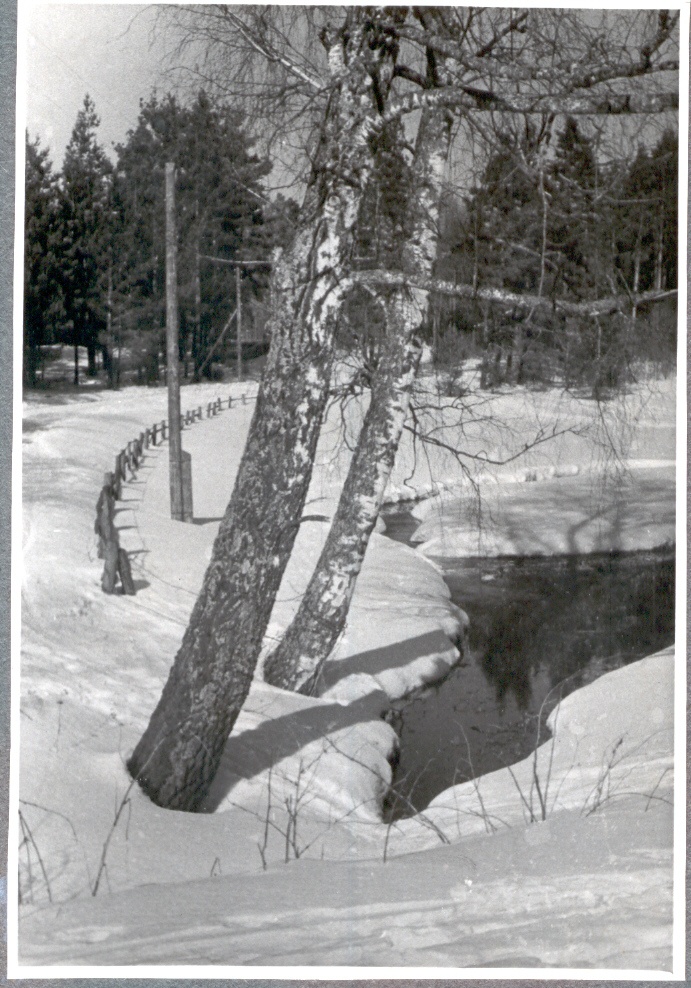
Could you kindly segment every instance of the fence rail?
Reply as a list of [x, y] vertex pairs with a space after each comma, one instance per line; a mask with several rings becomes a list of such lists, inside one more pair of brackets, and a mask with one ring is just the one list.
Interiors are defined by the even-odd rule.
[[[123, 593], [132, 595], [136, 593], [127, 551], [119, 545], [118, 531], [114, 523], [115, 502], [122, 499], [122, 483], [135, 479], [147, 449], [157, 446], [168, 438], [169, 424], [168, 419], [163, 419], [142, 431], [138, 437], [130, 441], [115, 456], [113, 472], [105, 472], [103, 485], [97, 501], [94, 529], [99, 538], [98, 557], [104, 559], [104, 569], [101, 582], [103, 592], [109, 594], [117, 593], [118, 576]], [[180, 417], [180, 426], [184, 429], [204, 419], [204, 410], [208, 419], [214, 417], [224, 410], [256, 400], [256, 396], [243, 392], [240, 397], [230, 395], [225, 399], [219, 397], [195, 408], [186, 410]]]

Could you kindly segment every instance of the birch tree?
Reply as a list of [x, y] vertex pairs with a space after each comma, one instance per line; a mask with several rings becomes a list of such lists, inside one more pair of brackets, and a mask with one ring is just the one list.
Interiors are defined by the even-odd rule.
[[385, 88], [394, 62], [384, 28], [389, 14], [356, 7], [348, 11], [338, 27], [323, 32], [328, 53], [329, 89], [310, 179], [294, 241], [274, 265], [272, 284], [271, 348], [233, 493], [213, 548], [212, 557], [174, 665], [149, 724], [127, 765], [154, 803], [171, 808], [193, 810], [200, 804], [216, 771], [224, 744], [249, 690], [264, 632], [296, 535], [309, 484], [320, 425], [329, 390], [335, 323], [348, 282], [347, 259], [359, 203], [372, 164], [369, 143], [383, 108], [377, 97]]
[[[424, 313], [435, 234], [429, 239], [423, 224], [406, 245], [402, 271], [354, 271], [350, 252], [358, 208], [372, 170], [372, 138], [387, 124], [410, 115], [438, 137], [418, 141], [414, 157], [424, 176], [417, 203], [433, 218], [435, 181], [429, 180], [442, 160], [448, 113], [462, 121], [469, 113], [626, 113], [674, 106], [674, 94], [661, 89], [623, 91], [612, 83], [673, 68], [665, 47], [674, 31], [673, 17], [659, 18], [647, 33], [641, 26], [641, 48], [631, 44], [632, 28], [609, 39], [572, 13], [557, 21], [555, 12], [464, 8], [358, 8], [346, 8], [339, 27], [322, 31], [328, 66], [327, 80], [315, 79], [312, 68], [283, 49], [269, 30], [273, 8], [253, 8], [254, 24], [237, 17], [237, 8], [220, 8], [237, 29], [233, 38], [243, 40], [270, 65], [282, 69], [324, 107], [295, 239], [274, 266], [272, 281], [272, 344], [236, 485], [218, 534], [202, 589], [159, 704], [128, 765], [154, 802], [177, 809], [195, 810], [206, 794], [228, 735], [247, 695], [271, 609], [300, 523], [331, 377], [334, 332], [342, 304], [355, 281], [376, 286], [387, 306], [386, 354], [372, 383], [371, 411], [339, 511], [323, 589], [330, 610], [328, 639], [345, 619], [355, 577], [378, 510], [405, 413], [416, 362], [415, 330]], [[326, 637], [305, 664], [298, 661], [298, 681], [311, 674], [328, 646]], [[575, 58], [568, 41], [580, 32], [581, 45]]]
[[[382, 297], [384, 313], [384, 337], [372, 381], [369, 407], [330, 531], [316, 568], [293, 621], [275, 652], [264, 662], [264, 677], [269, 683], [306, 692], [313, 691], [322, 666], [342, 632], [364, 556], [379, 513], [409, 407], [410, 395], [420, 356], [420, 339], [418, 332], [426, 315], [428, 291], [423, 288], [410, 288], [404, 280]], [[430, 276], [436, 253], [436, 232], [443, 175], [451, 134], [451, 115], [442, 108], [424, 109], [419, 123], [410, 185], [414, 192], [405, 204], [412, 215], [411, 234], [400, 250], [401, 274]]]
[[[414, 158], [413, 200], [408, 204], [415, 218], [409, 240], [402, 247], [400, 269], [382, 280], [390, 287], [384, 301], [386, 312], [386, 334], [381, 357], [371, 383], [370, 403], [328, 537], [298, 610], [277, 649], [265, 660], [264, 678], [276, 685], [309, 693], [316, 690], [320, 672], [343, 629], [368, 542], [377, 519], [406, 417], [420, 347], [417, 333], [425, 316], [436, 247], [440, 196], [454, 100], [474, 89], [463, 82], [463, 70], [472, 64], [473, 70], [501, 44], [526, 30], [526, 14], [506, 13], [504, 21], [493, 19], [489, 28], [476, 20], [472, 11], [461, 12], [466, 37], [471, 36], [470, 50], [451, 46], [445, 14], [440, 11], [416, 10], [412, 29], [402, 26], [408, 37], [425, 43], [425, 76], [399, 64], [396, 70], [421, 87], [421, 116]], [[453, 89], [448, 99], [429, 98], [430, 91], [444, 91], [444, 83]], [[520, 39], [513, 50], [523, 53], [531, 47]], [[491, 102], [496, 98], [487, 90], [480, 99]], [[377, 273], [367, 272], [371, 285], [377, 282]]]

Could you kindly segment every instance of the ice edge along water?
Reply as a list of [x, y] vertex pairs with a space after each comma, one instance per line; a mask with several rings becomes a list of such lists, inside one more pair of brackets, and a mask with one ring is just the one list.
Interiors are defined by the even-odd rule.
[[[93, 452], [120, 445], [159, 411], [160, 395], [132, 391], [70, 407], [27, 403], [26, 416], [38, 425], [25, 447], [25, 577], [21, 793], [23, 811], [44, 854], [55, 899], [81, 898], [54, 911], [37, 877], [23, 923], [23, 960], [28, 963], [198, 963], [297, 964], [354, 963], [462, 966], [507, 962], [668, 969], [671, 856], [662, 819], [671, 790], [672, 661], [669, 654], [617, 672], [567, 699], [560, 710], [552, 773], [559, 804], [538, 828], [526, 827], [522, 804], [506, 771], [481, 779], [481, 797], [492, 813], [512, 826], [487, 835], [473, 785], [437, 796], [426, 817], [387, 831], [371, 810], [373, 779], [386, 776], [391, 729], [379, 719], [388, 694], [406, 691], [453, 660], [446, 589], [435, 569], [413, 552], [376, 537], [338, 654], [344, 664], [384, 657], [384, 669], [343, 677], [320, 702], [281, 693], [257, 682], [235, 738], [233, 805], [203, 818], [162, 812], [133, 792], [127, 825], [114, 831], [108, 850], [108, 879], [114, 895], [89, 896], [87, 869], [92, 881], [127, 780], [121, 760], [150, 712], [201, 578], [214, 523], [177, 527], [165, 517], [165, 469], [159, 451], [132, 491], [144, 496], [123, 507], [124, 536], [139, 555], [143, 587], [134, 602], [100, 595], [90, 522], [103, 466]], [[273, 757], [292, 734], [294, 751], [283, 761], [289, 781], [305, 754], [299, 731], [337, 744], [318, 759], [320, 797], [305, 807], [300, 840], [317, 840], [304, 857], [283, 868], [278, 839], [266, 849], [270, 872], [262, 873], [256, 840], [268, 769], [257, 772], [257, 757]], [[239, 452], [248, 410], [188, 431], [195, 464], [195, 509], [200, 518], [219, 517]], [[488, 869], [509, 838], [533, 856], [533, 869], [553, 869], [540, 879], [551, 908], [522, 946], [512, 941], [519, 919], [534, 914], [537, 889], [515, 847], [510, 858], [512, 874], [492, 883]], [[611, 801], [586, 819], [580, 813], [618, 736], [625, 736], [630, 757], [622, 763], [622, 778], [638, 795]], [[327, 526], [311, 522], [303, 531], [274, 616], [273, 632], [286, 622]], [[221, 892], [219, 882], [237, 897], [239, 880], [248, 888], [218, 935], [200, 930], [197, 891], [204, 888], [210, 920]], [[573, 861], [604, 827], [607, 854], [584, 866], [570, 892], [559, 848]], [[311, 497], [329, 510], [341, 471], [324, 470], [339, 454], [324, 448]], [[408, 640], [428, 636], [428, 652], [397, 666], [389, 657]], [[409, 911], [403, 889], [420, 887], [419, 862], [432, 897]], [[360, 932], [350, 948], [338, 948], [334, 917]], [[260, 916], [253, 945], [240, 946], [251, 916]], [[330, 907], [325, 886], [355, 891]], [[513, 768], [528, 792], [532, 762]], [[328, 724], [357, 704], [356, 722]], [[289, 906], [297, 899], [316, 903], [309, 916]], [[582, 908], [590, 895], [600, 895], [604, 911], [590, 903], [591, 921]], [[658, 785], [648, 811], [641, 816], [640, 799]], [[278, 806], [283, 792], [277, 770], [271, 781]], [[636, 903], [651, 888], [644, 918]], [[225, 464], [214, 453], [222, 441], [229, 454]], [[475, 922], [477, 931], [470, 944], [464, 931]], [[50, 807], [50, 815], [31, 808], [29, 802]], [[442, 846], [435, 827], [455, 843]], [[280, 872], [284, 899], [272, 884]], [[475, 903], [490, 909], [482, 923]], [[308, 862], [310, 852], [330, 860]], [[80, 909], [93, 918], [85, 927]], [[659, 441], [647, 453], [661, 454]], [[385, 840], [389, 861], [381, 864]]]

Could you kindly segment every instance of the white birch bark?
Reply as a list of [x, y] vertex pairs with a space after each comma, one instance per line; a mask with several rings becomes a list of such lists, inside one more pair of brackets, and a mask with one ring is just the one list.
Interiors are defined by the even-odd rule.
[[315, 449], [329, 385], [332, 342], [336, 316], [348, 285], [347, 268], [352, 230], [371, 165], [369, 138], [377, 114], [371, 95], [371, 65], [377, 56], [370, 46], [372, 19], [352, 10], [346, 28], [330, 45], [329, 60], [333, 86], [311, 182], [302, 211], [304, 220], [289, 251], [276, 262], [272, 283], [272, 343], [236, 484], [217, 537], [201, 591], [160, 701], [127, 766], [153, 801], [162, 806], [191, 811], [199, 806], [217, 769], [223, 747], [250, 688], [262, 640], [297, 531], [310, 480]]
[[[265, 680], [282, 687], [310, 692], [316, 688], [320, 671], [343, 629], [355, 586], [382, 502], [409, 407], [410, 394], [419, 360], [419, 341], [417, 333], [427, 311], [428, 292], [400, 285], [386, 296], [387, 323], [386, 338], [378, 367], [372, 381], [370, 403], [329, 535], [295, 618], [278, 647], [265, 663]], [[414, 222], [412, 235], [402, 250], [402, 269], [429, 278], [435, 258], [440, 194], [450, 137], [450, 125], [445, 111], [423, 111], [417, 136], [412, 181]]]

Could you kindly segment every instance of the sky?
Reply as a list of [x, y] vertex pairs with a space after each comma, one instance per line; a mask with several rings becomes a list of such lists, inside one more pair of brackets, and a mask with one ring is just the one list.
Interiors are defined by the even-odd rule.
[[[44, 3], [30, 6], [25, 18], [26, 86], [26, 125], [31, 137], [39, 136], [42, 146], [49, 146], [53, 163], [58, 169], [86, 92], [92, 97], [101, 120], [99, 141], [111, 155], [114, 145], [124, 140], [128, 130], [136, 124], [140, 98], [147, 98], [157, 84], [167, 91], [162, 75], [162, 64], [165, 48], [160, 33], [152, 34], [157, 10], [153, 5], [123, 4], [62, 4]], [[18, 55], [22, 56], [22, 35], [21, 28]]]
[[[163, 5], [131, 3], [62, 3], [19, 0], [20, 26], [18, 57], [26, 53], [25, 121], [31, 138], [38, 136], [43, 147], [49, 146], [53, 167], [59, 171], [72, 129], [87, 91], [94, 101], [101, 120], [98, 136], [101, 144], [113, 159], [114, 145], [125, 140], [128, 130], [136, 125], [140, 99], [149, 97], [156, 86], [164, 93], [173, 87], [165, 75], [166, 57], [173, 43], [156, 20]], [[467, 156], [472, 149], [450, 162], [450, 179], [458, 188], [470, 185], [478, 164], [470, 164]], [[276, 188], [284, 184], [284, 174], [277, 164], [274, 176]], [[659, 121], [655, 121], [651, 142], [659, 138]], [[22, 88], [20, 84], [19, 120], [22, 116]], [[634, 140], [634, 146], [645, 137], [642, 130]], [[622, 127], [618, 123], [614, 133], [619, 134]], [[626, 130], [632, 125], [625, 123], [622, 129]]]

